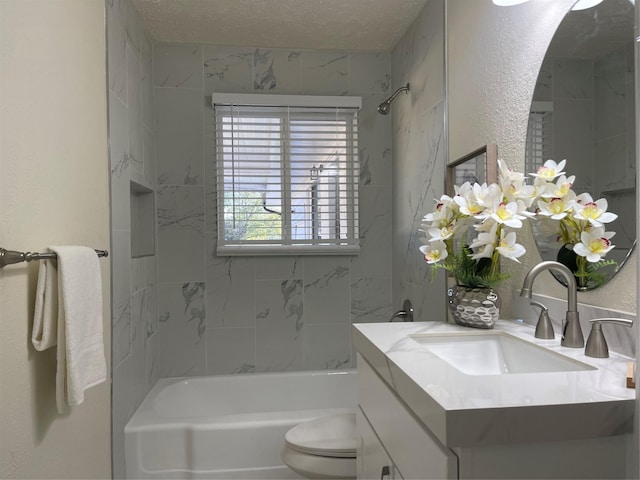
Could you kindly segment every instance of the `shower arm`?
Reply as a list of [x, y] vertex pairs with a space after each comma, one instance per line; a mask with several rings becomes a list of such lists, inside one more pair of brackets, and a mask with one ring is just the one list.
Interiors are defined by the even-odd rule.
[[400, 87], [383, 103], [391, 103], [401, 92], [405, 91], [409, 91], [409, 83], [407, 83], [406, 86]]

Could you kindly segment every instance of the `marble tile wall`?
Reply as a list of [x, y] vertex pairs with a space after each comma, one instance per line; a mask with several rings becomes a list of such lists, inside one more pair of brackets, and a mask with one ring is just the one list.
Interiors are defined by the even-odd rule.
[[113, 478], [124, 478], [124, 426], [158, 377], [160, 369], [157, 353], [160, 343], [158, 320], [157, 268], [155, 255], [136, 258], [132, 258], [131, 195], [131, 181], [135, 182], [151, 190], [155, 190], [155, 139], [153, 119], [152, 46], [148, 37], [141, 27], [136, 14], [129, 0], [107, 0], [109, 128], [109, 146], [110, 150], [112, 247], [110, 254], [112, 270], [112, 382]]
[[593, 191], [595, 179], [594, 162], [595, 155], [594, 144], [587, 139], [594, 139], [595, 119], [593, 113], [595, 109], [594, 74], [594, 62], [586, 59], [560, 58], [547, 57], [543, 62], [534, 93], [534, 101], [553, 102], [553, 126], [551, 134], [551, 143], [550, 158], [558, 160], [567, 159], [567, 169], [572, 175], [576, 175], [575, 187], [581, 191]]
[[[157, 187], [159, 304], [160, 376], [218, 374], [350, 367], [355, 362], [350, 339], [350, 322], [388, 321], [392, 313], [391, 250], [391, 118], [378, 115], [375, 107], [390, 94], [390, 54], [189, 45], [156, 44], [153, 51], [154, 100], [157, 155]], [[216, 252], [216, 210], [212, 92], [329, 95], [361, 95], [364, 103], [360, 116], [360, 154], [362, 166], [360, 185], [361, 254], [357, 256], [287, 257], [217, 257]]]
[[419, 250], [421, 234], [418, 230], [423, 216], [432, 210], [434, 198], [438, 198], [444, 191], [445, 154], [444, 119], [444, 0], [430, 1], [414, 23], [396, 46], [392, 53], [392, 76], [394, 89], [410, 82], [410, 94], [401, 94], [392, 105], [393, 123], [393, 273], [393, 296], [395, 304], [401, 304], [405, 297], [413, 301], [416, 321], [441, 321], [446, 318], [445, 301], [445, 280], [443, 274], [433, 278]]
[[611, 210], [619, 214], [619, 220], [615, 224], [615, 244], [619, 246], [631, 247], [636, 236], [635, 183], [636, 175], [635, 100], [634, 50], [632, 45], [595, 62], [594, 69], [595, 126], [594, 130], [595, 144], [595, 158], [603, 160], [595, 163], [596, 190], [608, 200]]

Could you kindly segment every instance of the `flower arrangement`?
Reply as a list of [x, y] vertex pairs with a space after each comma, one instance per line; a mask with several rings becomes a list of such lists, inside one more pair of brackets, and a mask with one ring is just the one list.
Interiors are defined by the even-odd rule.
[[552, 160], [547, 160], [537, 173], [531, 175], [534, 179], [534, 187], [538, 193], [536, 204], [539, 219], [551, 223], [551, 227], [557, 232], [558, 239], [564, 246], [557, 259], [567, 265], [574, 273], [579, 287], [596, 286], [604, 282], [605, 276], [597, 271], [606, 265], [616, 265], [615, 260], [604, 260], [605, 255], [615, 247], [610, 241], [616, 232], [606, 230], [604, 225], [614, 221], [618, 215], [608, 211], [608, 201], [603, 198], [594, 201], [589, 193], [576, 194], [572, 188], [576, 176], [567, 176], [563, 170], [566, 164], [566, 159], [557, 164]]
[[420, 248], [427, 263], [432, 265], [434, 272], [441, 267], [455, 276], [456, 284], [471, 287], [494, 287], [509, 276], [500, 272], [501, 257], [516, 261], [526, 252], [524, 246], [516, 242], [516, 230], [523, 226], [523, 221], [537, 216], [553, 223], [559, 238], [575, 253], [576, 264], [573, 269], [580, 286], [597, 277], [597, 269], [612, 262], [602, 261], [603, 257], [614, 247], [611, 242], [614, 232], [605, 231], [604, 225], [616, 219], [617, 215], [607, 211], [607, 202], [604, 198], [596, 201], [588, 194], [577, 195], [572, 189], [575, 176], [567, 177], [563, 171], [566, 161], [556, 162], [548, 159], [532, 176], [534, 180], [532, 185], [528, 185], [524, 174], [512, 171], [503, 160], [498, 160], [499, 172], [498, 183], [478, 185], [467, 182], [460, 186], [455, 186], [455, 196], [444, 195], [435, 201], [434, 211], [424, 216], [421, 229], [426, 235]]

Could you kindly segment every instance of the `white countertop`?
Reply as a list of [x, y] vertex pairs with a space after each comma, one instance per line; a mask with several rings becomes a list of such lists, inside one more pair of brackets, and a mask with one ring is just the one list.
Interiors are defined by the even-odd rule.
[[504, 443], [564, 440], [623, 434], [632, 432], [635, 390], [626, 388], [626, 364], [631, 359], [614, 353], [607, 359], [586, 358], [583, 349], [561, 347], [559, 335], [555, 340], [541, 340], [534, 338], [534, 327], [511, 321], [500, 320], [496, 324], [493, 332], [504, 332], [590, 365], [597, 369], [582, 371], [489, 375], [466, 375], [408, 336], [414, 334], [435, 334], [461, 332], [477, 332], [477, 330], [441, 322], [425, 322], [407, 323], [399, 322], [359, 324], [353, 325], [353, 342], [358, 351], [425, 425], [434, 433], [442, 443], [450, 447], [466, 447]]

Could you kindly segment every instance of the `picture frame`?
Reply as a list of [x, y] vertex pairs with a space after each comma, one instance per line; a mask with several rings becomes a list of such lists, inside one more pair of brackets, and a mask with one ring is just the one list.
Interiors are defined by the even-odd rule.
[[497, 144], [491, 143], [483, 146], [449, 163], [447, 167], [445, 182], [445, 193], [451, 196], [455, 195], [454, 185], [461, 185], [467, 181], [471, 183], [488, 184], [493, 183], [497, 181]]

